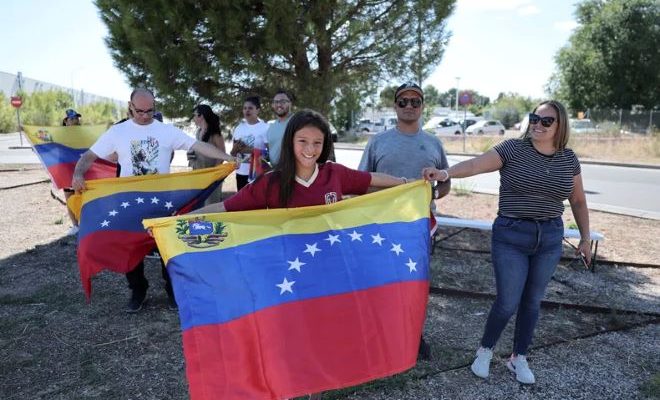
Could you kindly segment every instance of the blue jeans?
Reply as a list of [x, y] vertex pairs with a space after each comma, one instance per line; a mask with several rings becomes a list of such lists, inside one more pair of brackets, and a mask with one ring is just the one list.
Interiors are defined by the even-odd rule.
[[512, 315], [517, 311], [514, 335], [513, 354], [526, 355], [527, 349], [531, 343], [535, 327], [538, 319], [541, 301], [562, 254], [563, 224], [561, 217], [540, 221], [498, 216], [493, 224], [492, 243], [492, 256], [497, 294], [496, 299], [489, 313], [481, 343], [483, 347], [490, 348], [494, 347]]

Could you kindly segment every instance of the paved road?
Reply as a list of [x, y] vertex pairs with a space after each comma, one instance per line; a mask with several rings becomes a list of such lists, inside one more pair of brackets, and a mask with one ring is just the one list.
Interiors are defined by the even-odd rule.
[[[589, 208], [660, 220], [660, 169], [650, 169], [616, 166], [589, 164], [583, 164], [582, 169]], [[30, 148], [20, 149], [9, 149], [10, 146], [20, 146], [18, 134], [2, 134], [0, 138], [0, 164], [13, 164], [40, 163], [37, 157]], [[453, 180], [453, 187], [460, 187], [478, 192], [497, 194], [499, 186], [499, 173], [495, 172], [470, 178]], [[363, 150], [348, 148], [341, 145], [336, 150], [337, 161], [352, 168], [357, 168]], [[176, 151], [173, 165], [182, 166], [187, 165], [185, 151]], [[451, 165], [468, 158], [464, 156], [449, 156], [449, 161]]]
[[[582, 164], [582, 171], [589, 207], [593, 209], [660, 220], [660, 169], [650, 169], [590, 164]], [[499, 171], [469, 178], [453, 180], [452, 186], [485, 193], [496, 194], [499, 189]], [[337, 149], [336, 153], [338, 162], [353, 168], [357, 167], [362, 154], [362, 150], [352, 149]], [[471, 157], [463, 156], [448, 156], [450, 166]]]

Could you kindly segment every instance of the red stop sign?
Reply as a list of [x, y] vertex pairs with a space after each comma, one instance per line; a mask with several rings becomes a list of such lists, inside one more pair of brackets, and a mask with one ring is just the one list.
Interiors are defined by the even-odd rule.
[[22, 104], [22, 98], [19, 96], [12, 96], [10, 100], [11, 105], [15, 108], [20, 108]]

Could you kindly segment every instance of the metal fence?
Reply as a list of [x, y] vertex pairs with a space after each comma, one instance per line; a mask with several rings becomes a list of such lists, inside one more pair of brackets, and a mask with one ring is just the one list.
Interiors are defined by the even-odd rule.
[[623, 133], [650, 134], [657, 133], [660, 129], [660, 110], [641, 111], [635, 110], [611, 109], [595, 109], [584, 112], [584, 118], [588, 118], [602, 130]]

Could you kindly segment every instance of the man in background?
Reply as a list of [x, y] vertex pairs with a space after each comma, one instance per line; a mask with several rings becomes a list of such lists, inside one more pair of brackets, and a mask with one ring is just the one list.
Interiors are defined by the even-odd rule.
[[[440, 169], [445, 169], [449, 167], [446, 155], [441, 142], [434, 136], [423, 131], [420, 122], [424, 108], [424, 97], [423, 90], [416, 83], [408, 82], [397, 87], [394, 98], [394, 108], [397, 115], [397, 126], [375, 135], [368, 142], [363, 153], [358, 169], [370, 172], [378, 172], [409, 179], [422, 179], [422, 169], [426, 167], [434, 167]], [[434, 198], [441, 198], [449, 193], [451, 185], [450, 180], [438, 185]], [[420, 342], [419, 357], [428, 360], [431, 356], [430, 347], [422, 337]], [[432, 201], [431, 207], [434, 211], [435, 205]]]
[[[83, 116], [72, 109], [67, 109], [65, 112], [65, 117], [62, 121], [62, 126], [77, 126], [81, 125], [81, 117]], [[67, 231], [66, 235], [76, 235], [79, 230], [78, 222], [75, 216], [71, 210], [67, 206], [67, 212], [70, 220], [72, 224], [71, 228]], [[75, 193], [73, 189], [69, 188], [65, 188], [63, 189], [65, 200], [66, 201]]]
[[292, 98], [285, 90], [279, 89], [276, 93], [272, 101], [272, 108], [276, 116], [275, 120], [269, 122], [269, 126], [267, 132], [267, 145], [270, 161], [273, 167], [278, 163], [281, 149], [281, 144], [285, 129], [291, 116]]

